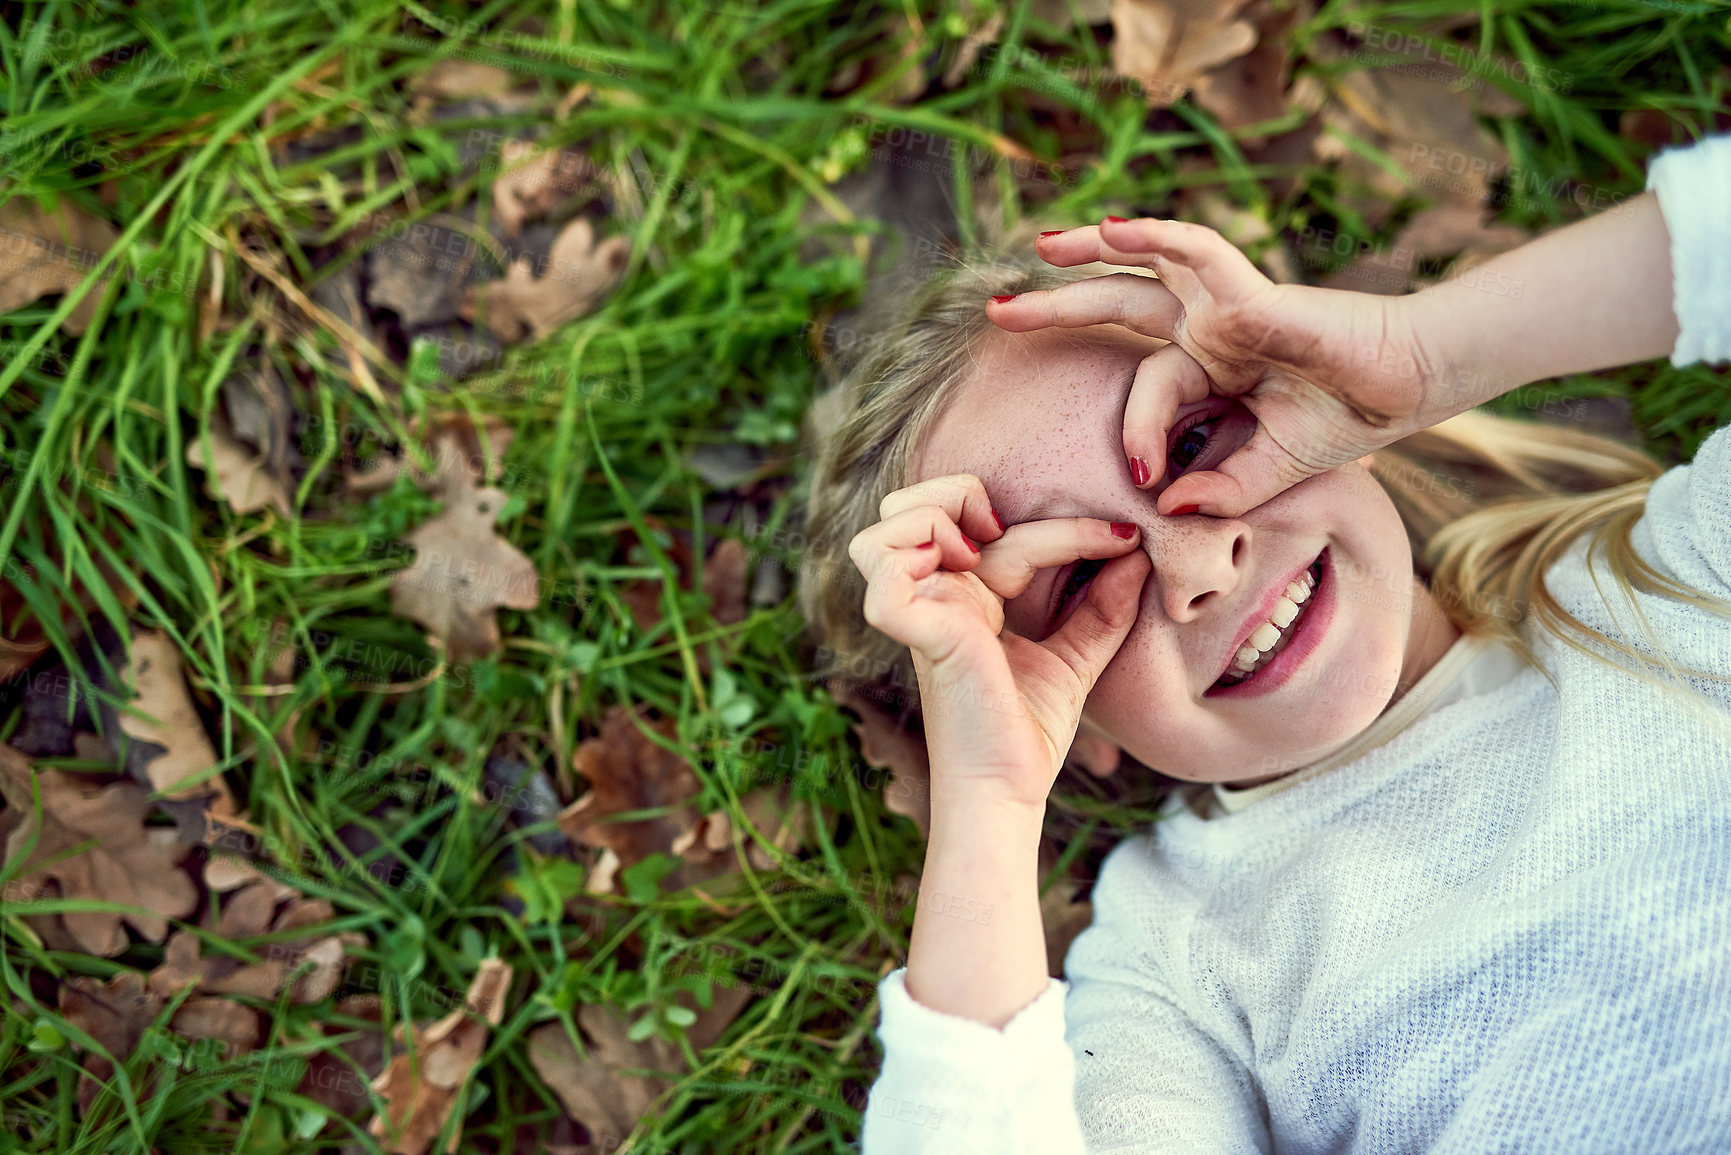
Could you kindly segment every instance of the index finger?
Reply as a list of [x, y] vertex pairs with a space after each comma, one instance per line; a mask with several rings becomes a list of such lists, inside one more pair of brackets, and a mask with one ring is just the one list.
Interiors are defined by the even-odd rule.
[[1005, 601], [1021, 596], [1039, 571], [1082, 559], [1112, 558], [1133, 551], [1140, 543], [1140, 528], [1133, 523], [1082, 517], [1070, 517], [1019, 522], [1010, 526], [997, 541], [984, 548], [972, 573]]
[[1125, 272], [1077, 280], [1052, 289], [1024, 292], [1001, 302], [995, 299], [987, 307], [988, 318], [1007, 332], [1023, 332], [1046, 327], [1078, 328], [1097, 324], [1117, 324], [1145, 335], [1171, 341], [1185, 306], [1171, 289], [1154, 277]]

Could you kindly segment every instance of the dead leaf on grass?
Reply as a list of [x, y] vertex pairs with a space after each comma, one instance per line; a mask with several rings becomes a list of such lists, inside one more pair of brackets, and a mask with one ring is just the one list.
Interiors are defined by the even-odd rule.
[[504, 142], [500, 156], [501, 172], [492, 185], [493, 213], [507, 236], [517, 236], [526, 220], [553, 216], [576, 201], [599, 191], [598, 170], [586, 156], [572, 149], [549, 149], [527, 141]]
[[212, 414], [209, 431], [213, 464], [206, 465], [202, 439], [190, 440], [185, 455], [187, 463], [207, 472], [207, 494], [226, 501], [236, 514], [246, 514], [269, 508], [286, 518], [292, 516], [292, 499], [284, 480], [271, 472], [264, 460], [239, 443], [231, 433], [226, 418]]
[[478, 427], [468, 411], [456, 410], [412, 419], [408, 431], [418, 438], [432, 460], [433, 472], [422, 470], [409, 455], [380, 456], [367, 470], [347, 476], [345, 483], [350, 492], [364, 495], [387, 490], [401, 473], [408, 471], [414, 484], [431, 495], [451, 494], [499, 479], [503, 472], [503, 460], [514, 438], [515, 429], [495, 414], [484, 414]]
[[418, 97], [423, 96], [456, 99], [505, 95], [515, 86], [517, 79], [514, 73], [494, 66], [462, 59], [449, 59], [440, 61], [409, 84], [409, 90]]
[[149, 757], [143, 770], [151, 787], [169, 799], [183, 799], [215, 794], [209, 808], [218, 813], [233, 813], [233, 800], [220, 774], [210, 775], [199, 781], [190, 781], [216, 765], [218, 759], [192, 703], [182, 671], [178, 648], [164, 631], [147, 631], [133, 635], [125, 679], [136, 695], [128, 707], [143, 714], [120, 712], [119, 727], [131, 739], [161, 747], [164, 753]]
[[395, 574], [391, 588], [392, 613], [417, 621], [442, 642], [448, 661], [463, 663], [483, 658], [498, 651], [501, 637], [496, 615], [496, 608], [533, 609], [539, 604], [537, 573], [532, 562], [496, 532], [493, 525], [508, 495], [496, 488], [460, 489], [449, 495], [445, 510], [402, 539], [416, 549], [415, 563]]
[[1210, 70], [1249, 53], [1258, 41], [1257, 29], [1243, 14], [1249, 0], [1115, 0], [1110, 13], [1113, 27], [1112, 58], [1114, 71], [1139, 83], [1150, 108], [1165, 108], [1177, 102]]
[[891, 776], [884, 789], [886, 808], [913, 820], [923, 836], [929, 836], [930, 816], [930, 785], [929, 758], [923, 737], [896, 723], [890, 714], [858, 688], [839, 679], [831, 679], [825, 684], [828, 691], [839, 703], [855, 710], [861, 720], [852, 726], [859, 740], [862, 758], [872, 767], [890, 770]]
[[593, 226], [585, 217], [577, 217], [567, 224], [553, 244], [544, 276], [537, 276], [530, 258], [518, 257], [507, 270], [505, 279], [481, 285], [467, 299], [463, 313], [465, 319], [473, 319], [478, 309], [484, 310], [487, 327], [503, 341], [515, 342], [530, 336], [542, 339], [563, 324], [591, 312], [619, 282], [630, 255], [630, 240], [617, 236], [595, 243]]
[[[617, 704], [606, 712], [600, 735], [580, 743], [573, 757], [576, 770], [590, 783], [590, 789], [559, 815], [559, 827], [573, 841], [614, 851], [626, 868], [655, 852], [672, 854], [674, 845], [696, 825], [700, 816], [690, 802], [701, 786], [687, 759], [646, 738], [632, 720], [632, 710]], [[652, 808], [671, 808], [661, 817], [622, 822], [608, 821], [613, 815]], [[646, 724], [671, 742], [678, 742], [675, 720], [663, 719]]]
[[[630, 1073], [633, 1069], [671, 1073], [685, 1070], [680, 1048], [656, 1035], [637, 1043], [629, 1038], [627, 1021], [609, 1007], [587, 1003], [577, 1009], [577, 1022], [587, 1042], [587, 1054], [579, 1056], [564, 1025], [551, 1023], [533, 1030], [528, 1037], [529, 1062], [557, 1096], [568, 1113], [591, 1131], [591, 1150], [614, 1150], [670, 1084], [666, 1078], [653, 1074]], [[751, 988], [743, 984], [733, 987], [715, 987], [710, 1008], [701, 1008], [683, 991], [676, 1000], [698, 1018], [685, 1032], [694, 1051], [700, 1053], [713, 1046], [752, 998]]]
[[1092, 922], [1092, 907], [1090, 902], [1075, 900], [1076, 886], [1070, 879], [1060, 878], [1039, 898], [1048, 963], [1048, 975], [1064, 976], [1064, 962], [1073, 940]]
[[[386, 1117], [374, 1116], [368, 1132], [395, 1155], [424, 1155], [444, 1127], [458, 1096], [485, 1048], [491, 1027], [501, 1023], [513, 969], [498, 959], [483, 960], [467, 993], [465, 1005], [430, 1026], [415, 1028], [413, 1052], [399, 1052], [372, 1085], [387, 1103]], [[456, 1152], [460, 1138], [460, 1120], [445, 1151]]]
[[[167, 918], [185, 918], [197, 904], [197, 892], [190, 878], [176, 865], [187, 848], [177, 842], [172, 828], [147, 829], [143, 822], [153, 806], [144, 787], [128, 781], [104, 787], [85, 786], [76, 777], [51, 770], [37, 771], [42, 797], [41, 818], [33, 810], [30, 761], [8, 745], [0, 744], [0, 794], [24, 816], [7, 841], [5, 859], [10, 864], [39, 833], [39, 842], [8, 890], [11, 901], [30, 902], [52, 880], [58, 884], [61, 897], [101, 900], [143, 908], [138, 912], [80, 911], [55, 915], [83, 951], [103, 957], [119, 954], [128, 944], [123, 921], [154, 943], [167, 934]], [[95, 839], [95, 845], [73, 856], [48, 864], [71, 848]]]
[[[61, 986], [58, 997], [58, 1010], [69, 1022], [90, 1035], [119, 1062], [125, 1063], [137, 1048], [145, 1030], [154, 1022], [163, 1002], [146, 988], [142, 974], [126, 969], [104, 984], [91, 977], [74, 977]], [[93, 1051], [86, 1055], [76, 1097], [82, 1115], [88, 1115], [102, 1085], [113, 1077], [115, 1062]]]
[[[29, 199], [16, 196], [0, 207], [0, 313], [9, 313], [46, 295], [64, 293], [78, 286], [118, 237], [118, 232], [106, 222], [90, 216], [69, 202], [61, 201], [53, 211], [44, 211]], [[68, 334], [81, 335], [93, 318], [107, 278], [94, 285], [61, 324]]]
[[1235, 129], [1284, 116], [1288, 110], [1287, 92], [1292, 58], [1291, 32], [1313, 13], [1308, 0], [1276, 8], [1270, 0], [1255, 0], [1239, 14], [1256, 32], [1255, 46], [1248, 52], [1222, 63], [1195, 80], [1194, 97], [1197, 103], [1209, 111], [1224, 128]]

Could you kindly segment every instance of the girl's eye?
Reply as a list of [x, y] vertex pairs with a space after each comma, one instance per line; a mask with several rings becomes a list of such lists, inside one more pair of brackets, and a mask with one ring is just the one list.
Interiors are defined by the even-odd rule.
[[1086, 584], [1094, 578], [1110, 559], [1082, 559], [1076, 565], [1060, 592], [1056, 610], [1060, 613]]
[[1181, 472], [1192, 464], [1214, 440], [1213, 425], [1223, 418], [1223, 414], [1202, 414], [1179, 435], [1169, 456], [1177, 472]]

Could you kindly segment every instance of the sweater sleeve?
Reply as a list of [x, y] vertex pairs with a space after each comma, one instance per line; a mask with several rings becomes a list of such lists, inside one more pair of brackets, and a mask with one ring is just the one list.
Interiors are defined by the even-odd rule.
[[1205, 1023], [1216, 1021], [1187, 975], [1174, 975], [1158, 960], [1184, 957], [1182, 924], [1188, 916], [1155, 886], [1146, 869], [1147, 839], [1132, 837], [1109, 854], [1093, 893], [1094, 921], [1074, 942], [1065, 963], [1071, 986], [1068, 1003], [1069, 1039], [1076, 1065], [1076, 1101], [1089, 1151], [1134, 1152], [1150, 1155], [1266, 1155], [1273, 1150], [1262, 1094], [1249, 1070], [1244, 1047], [1214, 1033]]
[[907, 995], [902, 968], [880, 982], [882, 1071], [870, 1094], [864, 1121], [863, 1155], [972, 1155], [1072, 1155], [1105, 1151], [1151, 1155], [1265, 1155], [1272, 1150], [1261, 1094], [1238, 1056], [1193, 1019], [1151, 962], [1151, 945], [1176, 917], [1170, 906], [1152, 897], [1133, 838], [1109, 855], [1093, 894], [1094, 921], [1074, 942], [1066, 962], [1069, 983], [1055, 980], [1000, 1031], [925, 1007]]
[[905, 967], [886, 976], [879, 985], [881, 1016], [879, 1034], [885, 1053], [881, 1074], [871, 1089], [865, 1113], [862, 1155], [1020, 1155], [1081, 1155], [1084, 1151], [1073, 1100], [1074, 1064], [1064, 1038], [1065, 984], [1057, 979], [1000, 1030], [916, 1003], [905, 989]]
[[1673, 306], [1680, 330], [1671, 358], [1674, 365], [1681, 367], [1703, 361], [1714, 363], [1731, 359], [1731, 133], [1708, 138], [1689, 147], [1665, 149], [1650, 163], [1646, 188], [1655, 192], [1670, 236], [1673, 277]]

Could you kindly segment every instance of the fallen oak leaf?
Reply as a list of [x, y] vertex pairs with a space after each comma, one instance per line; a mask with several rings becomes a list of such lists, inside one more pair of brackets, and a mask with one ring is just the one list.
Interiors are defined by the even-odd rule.
[[518, 257], [507, 270], [505, 279], [481, 285], [467, 297], [463, 311], [464, 319], [473, 321], [478, 304], [485, 311], [487, 327], [504, 342], [516, 342], [527, 336], [545, 337], [560, 326], [592, 311], [619, 281], [630, 255], [630, 240], [615, 236], [596, 244], [589, 220], [579, 216], [565, 226], [551, 248], [545, 276], [537, 277], [528, 257]]
[[[626, 869], [656, 852], [672, 855], [675, 844], [695, 826], [701, 817], [691, 803], [701, 786], [687, 759], [647, 738], [633, 721], [633, 712], [624, 705], [614, 705], [606, 712], [599, 735], [581, 742], [574, 755], [574, 767], [591, 787], [557, 817], [559, 826], [571, 841], [613, 851]], [[614, 815], [651, 809], [669, 809], [663, 817], [611, 822]], [[671, 742], [677, 742], [675, 720], [663, 719], [645, 724]]]
[[556, 1094], [568, 1113], [590, 1130], [593, 1143], [603, 1151], [622, 1143], [651, 1105], [671, 1084], [661, 1076], [627, 1073], [634, 1069], [669, 1072], [684, 1067], [676, 1048], [658, 1036], [639, 1042], [629, 1039], [627, 1022], [608, 1007], [588, 1003], [578, 1008], [577, 1021], [590, 1042], [587, 1056], [579, 1056], [565, 1028], [557, 1023], [539, 1027], [528, 1035], [528, 1056], [537, 1073]]
[[886, 808], [913, 820], [923, 836], [930, 836], [930, 767], [926, 745], [922, 738], [898, 723], [860, 688], [839, 679], [830, 679], [825, 686], [836, 701], [855, 710], [861, 720], [852, 726], [859, 740], [862, 757], [871, 767], [890, 770], [891, 777], [884, 790]]
[[1140, 83], [1149, 108], [1164, 108], [1176, 103], [1210, 70], [1251, 52], [1257, 41], [1257, 29], [1239, 14], [1249, 0], [1115, 0], [1110, 13], [1113, 27], [1112, 66], [1117, 73]]
[[110, 1056], [90, 1051], [85, 1059], [76, 1097], [82, 1116], [88, 1117], [98, 1094], [115, 1073], [115, 1061], [125, 1064], [137, 1048], [145, 1032], [162, 1008], [162, 1000], [146, 988], [143, 976], [138, 971], [123, 970], [104, 984], [90, 977], [72, 978], [59, 989], [58, 1010], [69, 1023], [91, 1036]]
[[446, 509], [401, 539], [416, 549], [415, 563], [396, 573], [391, 586], [391, 612], [418, 622], [441, 642], [449, 661], [469, 662], [492, 654], [500, 648], [500, 633], [495, 611], [500, 607], [528, 610], [539, 606], [538, 577], [532, 561], [494, 531], [494, 523], [508, 496], [499, 488], [459, 489], [448, 497]]
[[388, 489], [406, 469], [415, 485], [431, 494], [453, 493], [480, 484], [491, 484], [503, 475], [503, 460], [514, 439], [515, 429], [496, 414], [483, 414], [479, 427], [467, 410], [458, 410], [436, 414], [424, 420], [419, 414], [411, 420], [409, 431], [418, 439], [433, 460], [433, 472], [422, 470], [409, 455], [379, 457], [368, 470], [347, 476], [345, 483], [351, 493], [368, 494]]
[[[44, 211], [28, 200], [17, 197], [0, 206], [0, 314], [8, 313], [45, 295], [68, 292], [82, 283], [89, 271], [120, 235], [110, 224], [88, 215], [69, 202], [61, 202], [53, 212]], [[73, 336], [81, 335], [92, 320], [107, 277], [103, 278], [88, 292], [61, 323], [61, 328]]]
[[[446, 1123], [457, 1097], [483, 1051], [491, 1028], [501, 1022], [513, 969], [498, 959], [483, 960], [467, 993], [465, 1005], [428, 1027], [415, 1029], [413, 1051], [398, 1054], [371, 1085], [386, 1101], [386, 1116], [373, 1118], [368, 1132], [395, 1155], [423, 1155]], [[445, 1150], [455, 1152], [460, 1141], [461, 1125], [459, 1121]], [[399, 1025], [397, 1033], [401, 1039], [404, 1028]]]
[[1255, 0], [1239, 15], [1256, 29], [1256, 43], [1250, 51], [1214, 67], [1194, 82], [1194, 100], [1213, 115], [1222, 127], [1233, 130], [1282, 117], [1287, 113], [1287, 84], [1291, 67], [1291, 32], [1313, 14], [1308, 0], [1300, 0], [1277, 9], [1269, 0]]
[[544, 148], [528, 141], [507, 140], [501, 147], [500, 163], [504, 170], [492, 183], [493, 213], [507, 236], [516, 236], [529, 218], [550, 216], [588, 192], [598, 191], [597, 170], [587, 157], [573, 150]]
[[[37, 845], [11, 885], [10, 898], [25, 903], [38, 896], [50, 879], [58, 883], [63, 897], [93, 899], [141, 908], [130, 912], [92, 911], [65, 912], [58, 916], [82, 949], [101, 958], [118, 954], [128, 946], [123, 921], [154, 943], [167, 935], [167, 919], [187, 917], [197, 904], [197, 889], [177, 864], [185, 851], [168, 828], [146, 829], [143, 821], [153, 805], [143, 787], [129, 781], [93, 789], [76, 778], [53, 770], [36, 771], [43, 806], [39, 817], [32, 802], [32, 763], [11, 747], [0, 743], [0, 794], [25, 816], [6, 842], [5, 862], [11, 864], [34, 838]], [[94, 838], [96, 845], [68, 858], [63, 853]]]
[[[143, 754], [143, 776], [156, 791], [173, 800], [215, 794], [210, 807], [220, 813], [233, 813], [233, 800], [220, 773], [192, 781], [217, 764], [217, 757], [192, 704], [184, 678], [178, 649], [165, 632], [154, 629], [133, 635], [125, 678], [135, 697], [118, 716], [120, 730], [136, 742], [148, 743], [164, 750], [160, 755]], [[140, 777], [135, 756], [128, 754], [128, 767]]]

